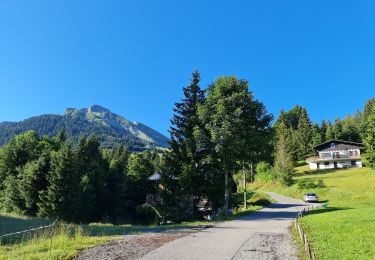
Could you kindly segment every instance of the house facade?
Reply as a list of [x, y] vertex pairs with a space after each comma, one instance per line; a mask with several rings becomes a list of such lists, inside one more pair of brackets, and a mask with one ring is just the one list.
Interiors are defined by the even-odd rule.
[[309, 165], [310, 169], [328, 169], [341, 168], [358, 167], [362, 167], [361, 155], [361, 151], [363, 148], [363, 144], [359, 143], [346, 141], [336, 140], [332, 140], [313, 147], [318, 156], [311, 157], [306, 159], [306, 161]]

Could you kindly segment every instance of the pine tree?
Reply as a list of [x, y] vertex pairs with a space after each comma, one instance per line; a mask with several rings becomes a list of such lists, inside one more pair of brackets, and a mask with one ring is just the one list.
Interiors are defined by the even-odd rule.
[[292, 176], [294, 166], [289, 144], [288, 139], [289, 134], [290, 136], [290, 131], [284, 122], [280, 122], [277, 131], [277, 140], [276, 151], [275, 166], [279, 176], [280, 181], [285, 185], [290, 186], [292, 183]]
[[189, 86], [183, 88], [184, 97], [181, 102], [175, 104], [174, 111], [174, 115], [171, 121], [172, 125], [170, 130], [171, 138], [171, 148], [170, 152], [167, 156], [166, 162], [168, 165], [170, 175], [173, 176], [178, 177], [178, 184], [182, 195], [190, 198], [190, 202], [189, 204], [191, 215], [194, 213], [194, 199], [199, 199], [204, 192], [203, 177], [202, 171], [200, 170], [202, 155], [198, 148], [195, 132], [200, 131], [203, 127], [198, 115], [198, 106], [204, 102], [204, 93], [199, 86], [200, 78], [199, 72], [195, 71], [192, 75], [192, 79]]
[[335, 138], [332, 125], [329, 121], [327, 124], [325, 135], [325, 140], [328, 141], [333, 140]]
[[297, 134], [298, 156], [298, 160], [305, 160], [307, 156], [311, 153], [310, 147], [311, 139], [311, 123], [308, 115], [306, 109], [303, 109], [301, 113], [298, 121]]
[[342, 122], [339, 118], [335, 118], [333, 128], [333, 133], [334, 139], [339, 140], [341, 140], [343, 136], [342, 137], [343, 132], [342, 129], [343, 125], [342, 127]]
[[330, 141], [326, 139], [327, 126], [327, 122], [324, 120], [322, 120], [321, 127], [320, 126], [321, 137], [321, 141], [322, 143], [328, 141]]
[[364, 144], [366, 148], [366, 151], [364, 157], [366, 165], [370, 167], [375, 169], [375, 113], [371, 114], [369, 114], [366, 120], [367, 123], [364, 141]]
[[314, 147], [322, 143], [323, 142], [322, 138], [322, 134], [321, 129], [317, 123], [315, 123], [312, 125], [311, 132], [311, 139], [310, 146], [312, 151]]
[[109, 175], [107, 181], [109, 195], [107, 207], [109, 216], [114, 223], [120, 223], [129, 218], [128, 213], [125, 206], [126, 191], [127, 176], [127, 172], [129, 153], [128, 149], [122, 145], [115, 149], [109, 158], [106, 159], [109, 161]]
[[74, 153], [71, 141], [67, 141], [58, 152], [52, 153], [51, 164], [51, 170], [47, 177], [48, 185], [47, 190], [41, 193], [41, 202], [38, 204], [40, 216], [59, 217], [63, 220], [69, 221], [73, 221], [77, 219], [78, 208], [79, 204], [79, 177], [76, 170], [76, 163], [74, 159]]
[[24, 214], [31, 216], [35, 216], [38, 210], [37, 205], [40, 201], [39, 193], [47, 189], [47, 176], [50, 169], [50, 163], [51, 159], [50, 155], [50, 151], [44, 150], [42, 154], [38, 160], [28, 162], [25, 166], [20, 169], [22, 173], [18, 183], [19, 188], [21, 197], [24, 202], [24, 208], [25, 206]]

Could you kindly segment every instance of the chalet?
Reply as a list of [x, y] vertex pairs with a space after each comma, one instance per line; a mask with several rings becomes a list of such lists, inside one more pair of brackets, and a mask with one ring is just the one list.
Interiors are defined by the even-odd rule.
[[318, 156], [307, 158], [306, 161], [309, 165], [310, 169], [328, 169], [339, 168], [358, 167], [362, 167], [361, 155], [361, 151], [363, 148], [363, 144], [359, 143], [346, 141], [336, 140], [332, 140], [313, 147]]

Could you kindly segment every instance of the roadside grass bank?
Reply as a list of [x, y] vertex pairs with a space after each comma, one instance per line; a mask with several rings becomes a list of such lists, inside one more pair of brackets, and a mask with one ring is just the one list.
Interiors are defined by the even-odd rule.
[[365, 167], [361, 168], [331, 171], [331, 172], [301, 176], [295, 177], [296, 182], [303, 178], [312, 179], [322, 179], [326, 188], [304, 189], [299, 189], [297, 183], [288, 188], [284, 187], [276, 182], [264, 182], [258, 181], [249, 185], [251, 189], [262, 191], [271, 191], [285, 195], [301, 199], [304, 193], [308, 191], [317, 193], [321, 201], [328, 203], [328, 207], [315, 210], [304, 217], [300, 219], [300, 223], [308, 233], [309, 240], [313, 246], [317, 259], [375, 259], [375, 171]]
[[[168, 230], [187, 228], [193, 228], [199, 226], [211, 225], [224, 220], [231, 220], [243, 215], [259, 210], [270, 202], [269, 196], [260, 192], [258, 193], [248, 192], [248, 206], [246, 210], [241, 207], [236, 207], [232, 215], [226, 217], [222, 217], [215, 221], [195, 221], [183, 222], [176, 224], [140, 226], [142, 225], [118, 225], [98, 223], [93, 223], [86, 225], [80, 225], [60, 223], [53, 228], [49, 228], [39, 231], [22, 235], [13, 236], [0, 241], [0, 259], [71, 259], [78, 255], [81, 250], [100, 245], [112, 240], [121, 240], [125, 234], [138, 234], [150, 232], [164, 232]], [[38, 218], [30, 218], [13, 214], [4, 213], [0, 213], [0, 236], [4, 234], [11, 233], [47, 225], [51, 224], [53, 220]], [[240, 198], [237, 194], [235, 197]]]

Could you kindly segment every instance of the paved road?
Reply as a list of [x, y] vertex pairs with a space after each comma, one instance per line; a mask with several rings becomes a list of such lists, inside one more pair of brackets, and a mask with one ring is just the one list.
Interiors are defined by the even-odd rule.
[[201, 259], [208, 260], [213, 259], [217, 260], [264, 259], [298, 259], [296, 255], [296, 248], [293, 242], [288, 228], [291, 224], [297, 213], [305, 204], [300, 200], [286, 197], [273, 193], [267, 193], [278, 203], [273, 203], [261, 210], [234, 220], [221, 223], [203, 231], [189, 235], [164, 245], [144, 256], [140, 259], [147, 260], [197, 260]]

